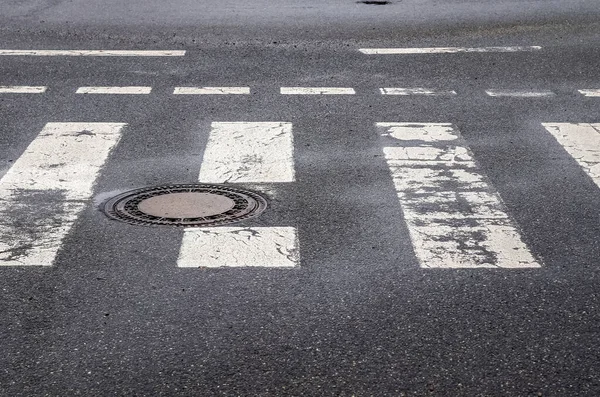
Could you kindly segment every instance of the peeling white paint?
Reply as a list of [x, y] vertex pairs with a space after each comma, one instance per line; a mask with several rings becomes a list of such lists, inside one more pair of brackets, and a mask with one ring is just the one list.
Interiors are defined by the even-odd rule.
[[246, 95], [250, 94], [250, 87], [175, 87], [173, 94], [176, 95]]
[[467, 53], [510, 52], [535, 51], [543, 49], [541, 46], [505, 46], [503, 47], [439, 47], [417, 48], [367, 48], [359, 49], [360, 52], [364, 54], [376, 55], [421, 54], [459, 53]]
[[287, 268], [299, 266], [299, 256], [296, 229], [292, 227], [253, 227], [249, 228], [237, 227], [210, 227], [208, 228], [189, 228], [185, 229], [183, 240], [177, 263], [179, 267], [206, 267], [210, 268], [225, 267], [254, 267]]
[[600, 89], [582, 89], [577, 91], [587, 97], [600, 97]]
[[357, 94], [353, 88], [343, 87], [280, 87], [280, 93], [284, 95], [352, 95]]
[[148, 50], [18, 50], [4, 49], [0, 51], [0, 56], [88, 56], [125, 57], [129, 56], [140, 57], [177, 57], [184, 56], [187, 52], [184, 50], [164, 51]]
[[0, 181], [0, 266], [51, 266], [63, 240], [91, 197], [93, 186], [101, 168], [110, 152], [120, 139], [122, 129], [127, 124], [117, 123], [48, 123]]
[[266, 183], [293, 182], [295, 178], [293, 158], [293, 147], [292, 124], [284, 122], [214, 122], [211, 126], [211, 130], [200, 171], [199, 181], [206, 183]]
[[109, 94], [132, 95], [142, 95], [151, 93], [152, 87], [141, 86], [137, 86], [115, 87], [117, 86], [107, 87], [92, 86], [88, 87], [79, 87], [76, 92], [78, 94]]
[[540, 90], [536, 91], [526, 90], [500, 89], [491, 89], [485, 91], [487, 95], [494, 97], [511, 97], [532, 98], [549, 97], [553, 97], [557, 95], [549, 90]]
[[394, 95], [407, 96], [411, 95], [434, 96], [452, 96], [457, 95], [456, 91], [452, 90], [435, 90], [424, 88], [396, 88], [391, 87], [387, 88], [380, 88], [381, 95]]
[[476, 163], [458, 130], [450, 124], [393, 123], [376, 123], [384, 144], [383, 151], [388, 164], [416, 254], [423, 268], [536, 268], [540, 266], [524, 244], [516, 227], [507, 214], [502, 201]]
[[577, 162], [596, 184], [600, 189], [600, 123], [591, 124], [585, 123], [541, 123]]
[[12, 93], [33, 94], [42, 93], [46, 92], [47, 88], [46, 86], [0, 86], [0, 93]]

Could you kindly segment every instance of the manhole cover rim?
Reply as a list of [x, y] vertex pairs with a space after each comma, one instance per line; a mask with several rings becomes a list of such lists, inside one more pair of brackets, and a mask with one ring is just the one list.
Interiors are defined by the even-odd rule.
[[[134, 225], [147, 226], [201, 227], [218, 226], [226, 224], [237, 223], [260, 215], [268, 206], [267, 198], [257, 192], [228, 185], [220, 184], [207, 184], [197, 183], [195, 184], [173, 184], [141, 187], [123, 192], [107, 200], [100, 206], [100, 210], [110, 219]], [[222, 214], [197, 218], [163, 218], [143, 213], [139, 210], [131, 211], [132, 208], [149, 197], [155, 197], [172, 193], [181, 193], [183, 192], [220, 194], [235, 201], [237, 205], [232, 209]]]

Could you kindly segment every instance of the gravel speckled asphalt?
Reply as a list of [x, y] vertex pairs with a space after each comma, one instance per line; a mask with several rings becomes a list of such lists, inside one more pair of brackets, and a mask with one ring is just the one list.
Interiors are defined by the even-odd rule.
[[[1, 49], [134, 49], [187, 50], [185, 57], [60, 57], [0, 56], [0, 86], [48, 86], [43, 94], [0, 94], [0, 175], [6, 172], [48, 122], [127, 122], [121, 141], [109, 157], [94, 188], [94, 195], [66, 238], [52, 267], [0, 267], [0, 396], [66, 395], [391, 396], [592, 396], [600, 395], [600, 292], [600, 188], [543, 126], [544, 122], [599, 123], [600, 98], [585, 97], [576, 90], [600, 88], [600, 5], [595, 1], [395, 1], [385, 6], [369, 6], [349, 1], [261, 1], [110, 1], [5, 1], [0, 7]], [[109, 220], [99, 210], [100, 203], [116, 193], [148, 185], [196, 182], [212, 121], [279, 121], [293, 123], [296, 182], [238, 185], [269, 192], [270, 207], [262, 216], [242, 222], [241, 226], [295, 226], [298, 230], [301, 262], [299, 268], [177, 268], [183, 229], [133, 226]], [[374, 123], [378, 122], [453, 123], [462, 135], [541, 268], [525, 269], [420, 269]], [[544, 49], [533, 52], [365, 56], [358, 48], [385, 47], [513, 46], [538, 45]], [[74, 93], [81, 86], [152, 86], [149, 95], [83, 95]], [[250, 95], [172, 95], [176, 86], [251, 87]], [[455, 96], [389, 96], [378, 93], [381, 87], [424, 87], [458, 92]], [[280, 87], [321, 87], [354, 87], [356, 95], [280, 95]], [[489, 97], [487, 89], [550, 90], [557, 95], [546, 98]]]

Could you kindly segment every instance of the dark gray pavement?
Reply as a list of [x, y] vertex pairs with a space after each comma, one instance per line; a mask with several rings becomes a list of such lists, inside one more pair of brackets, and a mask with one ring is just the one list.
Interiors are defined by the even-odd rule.
[[[52, 267], [0, 267], [0, 394], [8, 396], [206, 395], [247, 396], [596, 396], [600, 394], [600, 188], [542, 126], [541, 122], [600, 123], [600, 98], [585, 98], [577, 89], [600, 88], [600, 4], [596, 1], [403, 1], [384, 6], [365, 6], [350, 1], [288, 2], [186, 1], [168, 2], [4, 1], [0, 6], [0, 48], [22, 49], [186, 49], [185, 58], [0, 57], [0, 85], [48, 85], [45, 95], [0, 94], [0, 171], [5, 172], [48, 122], [128, 122], [122, 141], [109, 158], [95, 189], [95, 197], [75, 224]], [[281, 121], [294, 123], [296, 182], [277, 186], [278, 194], [268, 213], [244, 225], [290, 225], [299, 228], [301, 267], [293, 269], [186, 269], [175, 266], [183, 232], [179, 229], [139, 227], [109, 221], [97, 208], [108, 193], [147, 185], [196, 182], [211, 121]], [[481, 167], [499, 193], [533, 255], [542, 263], [541, 269], [420, 269], [373, 123], [382, 121], [452, 123], [458, 127]], [[494, 46], [500, 45], [542, 45], [539, 52], [378, 56], [362, 55], [356, 49], [364, 47]], [[173, 86], [251, 86], [251, 96], [172, 96]], [[280, 86], [336, 86], [356, 88], [356, 96], [281, 96]], [[77, 86], [153, 86], [152, 94], [139, 96], [75, 95]], [[378, 87], [423, 87], [457, 90], [456, 97], [381, 96]], [[490, 88], [549, 89], [558, 94], [551, 98], [491, 98], [483, 91]]]

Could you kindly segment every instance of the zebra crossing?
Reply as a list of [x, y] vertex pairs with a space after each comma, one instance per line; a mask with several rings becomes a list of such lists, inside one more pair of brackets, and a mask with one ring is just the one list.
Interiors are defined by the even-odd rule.
[[[372, 132], [377, 135], [404, 218], [393, 221], [407, 226], [415, 254], [422, 268], [540, 268], [544, 264], [532, 254], [524, 242], [517, 223], [512, 219], [501, 198], [484, 173], [459, 130], [451, 123], [413, 123], [390, 121], [374, 123]], [[111, 153], [127, 130], [126, 123], [51, 122], [47, 124], [0, 180], [0, 266], [52, 266], [65, 239], [85, 207], [90, 205], [95, 183]], [[293, 124], [285, 121], [255, 122], [212, 122], [198, 177], [200, 183], [255, 184], [294, 184], [296, 179]], [[302, 242], [296, 227], [287, 224], [255, 227], [212, 227], [184, 229], [176, 265], [182, 268], [253, 267], [292, 268], [302, 266]], [[547, 122], [542, 125], [600, 188], [600, 124]]]

